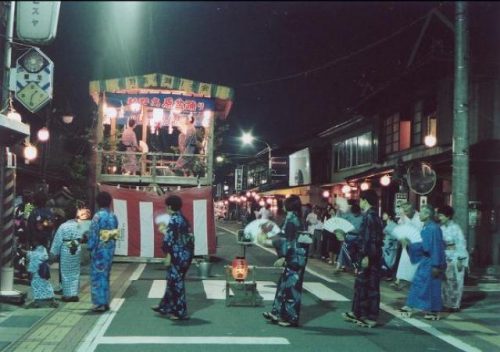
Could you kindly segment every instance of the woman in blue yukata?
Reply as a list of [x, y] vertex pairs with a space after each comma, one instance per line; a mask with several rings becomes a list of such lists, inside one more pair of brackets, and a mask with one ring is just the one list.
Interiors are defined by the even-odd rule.
[[73, 214], [68, 214], [71, 219], [60, 225], [55, 235], [51, 246], [50, 253], [51, 257], [59, 259], [60, 275], [63, 294], [61, 300], [65, 302], [79, 302], [80, 280], [81, 244], [85, 230], [85, 226], [80, 219], [83, 211], [85, 213], [84, 217], [90, 219], [90, 211], [86, 209], [79, 210], [78, 217], [76, 209], [68, 209]]
[[45, 265], [45, 268], [49, 269], [48, 262], [49, 257], [46, 248], [47, 238], [42, 234], [35, 234], [32, 238], [33, 250], [26, 252], [26, 257], [28, 261], [28, 271], [31, 275], [31, 285], [33, 301], [28, 307], [33, 308], [38, 308], [48, 304], [51, 307], [58, 307], [58, 303], [55, 301], [54, 290], [50, 281], [50, 273], [47, 271], [43, 274], [40, 269], [41, 265]]
[[276, 266], [285, 266], [277, 285], [277, 289], [271, 312], [262, 313], [265, 319], [284, 327], [298, 327], [300, 313], [302, 288], [305, 268], [307, 263], [309, 245], [298, 241], [299, 233], [302, 229], [301, 218], [301, 202], [298, 196], [293, 195], [285, 200], [285, 209], [287, 213], [282, 229], [278, 239], [274, 241], [275, 246], [277, 249], [279, 259], [273, 264]]
[[424, 312], [424, 318], [428, 320], [439, 320], [439, 313], [443, 307], [441, 287], [446, 267], [445, 245], [444, 244], [442, 231], [438, 224], [433, 220], [435, 213], [434, 208], [428, 204], [421, 207], [419, 216], [424, 225], [421, 231], [422, 242], [412, 243], [408, 245], [408, 252], [412, 264], [418, 264], [417, 270], [413, 279], [407, 299], [406, 305], [400, 309], [401, 314], [406, 317], [411, 316], [415, 310]]
[[380, 275], [382, 258], [383, 226], [382, 220], [377, 215], [376, 207], [378, 204], [378, 194], [372, 189], [360, 192], [360, 206], [363, 211], [363, 219], [360, 228], [358, 242], [351, 247], [351, 257], [357, 269], [354, 285], [354, 294], [352, 306], [352, 310], [349, 312], [342, 313], [344, 320], [355, 323], [360, 326], [370, 328], [376, 326], [379, 314], [380, 294]]
[[184, 278], [191, 264], [194, 254], [194, 238], [190, 231], [188, 220], [181, 214], [182, 202], [180, 197], [172, 195], [166, 198], [165, 203], [167, 212], [170, 216], [169, 222], [165, 227], [165, 224], [160, 224], [160, 232], [164, 233], [162, 249], [166, 255], [165, 264], [167, 266], [166, 277], [167, 283], [165, 293], [158, 306], [152, 307], [152, 310], [173, 320], [187, 319], [187, 305]]
[[96, 202], [99, 209], [93, 218], [91, 223], [88, 244], [88, 250], [90, 251], [91, 263], [90, 277], [91, 279], [91, 298], [94, 305], [91, 311], [100, 313], [109, 310], [110, 292], [110, 274], [113, 256], [115, 251], [116, 240], [119, 234], [117, 217], [110, 209], [112, 198], [110, 194], [106, 192], [100, 192], [96, 198]]

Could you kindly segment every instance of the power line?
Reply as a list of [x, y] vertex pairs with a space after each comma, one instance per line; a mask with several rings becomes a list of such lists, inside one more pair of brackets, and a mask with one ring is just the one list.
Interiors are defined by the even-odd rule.
[[335, 59], [328, 62], [324, 64], [307, 70], [292, 74], [280, 77], [265, 80], [243, 83], [238, 86], [243, 87], [248, 87], [292, 79], [301, 77], [330, 67], [342, 61], [348, 60], [357, 55], [381, 44], [395, 37], [425, 18], [429, 15], [427, 14], [416, 19], [410, 23], [402, 27], [391, 34], [368, 45], [351, 53]]

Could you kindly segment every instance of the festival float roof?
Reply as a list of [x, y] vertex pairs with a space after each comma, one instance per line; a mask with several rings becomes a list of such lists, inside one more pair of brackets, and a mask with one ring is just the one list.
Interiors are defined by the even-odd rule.
[[234, 90], [230, 87], [209, 83], [201, 82], [158, 73], [102, 80], [91, 81], [89, 85], [89, 92], [97, 105], [100, 93], [155, 93], [168, 91], [170, 94], [182, 96], [210, 98], [215, 100], [215, 116], [224, 119], [227, 117], [231, 108], [234, 94]]

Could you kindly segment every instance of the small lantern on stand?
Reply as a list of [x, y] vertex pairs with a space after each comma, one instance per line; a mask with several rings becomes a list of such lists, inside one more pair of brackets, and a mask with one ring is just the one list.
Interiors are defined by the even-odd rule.
[[235, 257], [232, 262], [232, 270], [231, 272], [233, 277], [235, 281], [240, 282], [244, 282], [248, 275], [248, 264], [245, 257]]

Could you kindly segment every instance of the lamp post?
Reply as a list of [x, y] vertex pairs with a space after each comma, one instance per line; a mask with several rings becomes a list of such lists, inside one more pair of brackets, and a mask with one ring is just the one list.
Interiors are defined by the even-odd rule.
[[261, 139], [255, 137], [250, 133], [245, 131], [241, 137], [243, 144], [252, 144], [254, 140], [258, 141], [265, 144], [267, 149], [268, 155], [268, 179], [269, 183], [271, 181], [272, 163], [271, 150], [272, 150], [270, 145], [265, 141]]

